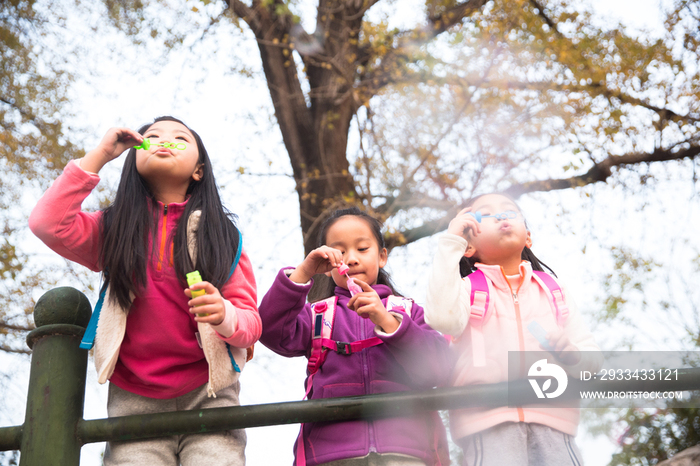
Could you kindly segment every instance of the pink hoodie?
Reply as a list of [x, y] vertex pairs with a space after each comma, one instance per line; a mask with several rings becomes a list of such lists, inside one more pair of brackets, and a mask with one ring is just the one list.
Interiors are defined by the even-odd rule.
[[[520, 266], [520, 276], [506, 277], [501, 267], [477, 264], [477, 268], [485, 274], [489, 287], [489, 314], [481, 329], [485, 344], [483, 348], [474, 348], [469, 328], [471, 283], [469, 279], [461, 279], [459, 272], [459, 262], [467, 247], [466, 239], [447, 233], [440, 238], [427, 290], [425, 313], [426, 322], [437, 330], [455, 337], [452, 347], [457, 354], [457, 361], [451, 384], [457, 386], [503, 382], [508, 380], [508, 351], [542, 351], [539, 342], [527, 329], [529, 322], [536, 321], [548, 332], [558, 328], [547, 294], [534, 279], [530, 262], [523, 261]], [[576, 435], [579, 418], [578, 408], [503, 407], [494, 409], [466, 409], [450, 411], [451, 431], [455, 440], [505, 422], [529, 422], [543, 424], [571, 435]], [[572, 375], [584, 370], [596, 372], [602, 364], [602, 355], [571, 299], [565, 298], [570, 312], [563, 329], [574, 345], [585, 353], [579, 364], [565, 368]], [[485, 351], [486, 365], [477, 367], [473, 362], [474, 352]]]
[[[195, 335], [199, 329], [192, 315], [188, 311], [187, 298], [172, 266], [172, 236], [186, 205], [186, 202], [160, 205], [163, 210], [159, 218], [156, 248], [148, 267], [147, 283], [143, 294], [134, 300], [126, 319], [123, 340], [117, 344], [119, 360], [105, 371], [98, 367], [101, 384], [107, 378], [120, 387], [133, 393], [154, 398], [166, 399], [180, 396], [207, 382], [210, 377], [208, 363]], [[99, 177], [80, 168], [73, 160], [42, 197], [32, 212], [29, 221], [30, 229], [52, 249], [62, 256], [96, 271], [100, 271], [99, 254], [101, 212], [82, 212], [79, 207], [99, 181]], [[213, 327], [218, 337], [234, 347], [245, 348], [256, 342], [262, 332], [261, 321], [257, 309], [256, 287], [252, 267], [244, 251], [232, 278], [220, 289], [227, 310], [226, 317], [221, 325]]]

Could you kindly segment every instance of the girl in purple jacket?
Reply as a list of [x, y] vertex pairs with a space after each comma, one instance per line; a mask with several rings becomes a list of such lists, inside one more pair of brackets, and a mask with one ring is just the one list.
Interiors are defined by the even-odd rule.
[[[315, 274], [331, 275], [333, 282], [324, 295], [335, 299], [324, 301], [336, 309], [331, 338], [334, 342], [373, 342], [369, 347], [347, 353], [340, 344], [336, 351], [328, 350], [325, 361], [318, 371], [307, 378], [307, 392], [311, 399], [352, 396], [425, 389], [448, 383], [452, 364], [446, 339], [425, 323], [422, 308], [409, 300], [392, 297], [391, 302], [404, 302], [403, 307], [387, 305], [387, 299], [396, 293], [383, 267], [388, 262], [380, 222], [355, 207], [334, 212], [322, 226], [319, 238], [320, 247], [312, 251], [298, 267], [281, 270], [259, 307], [263, 325], [262, 343], [275, 352], [285, 357], [312, 356], [313, 309], [306, 301]], [[295, 465], [358, 465], [425, 466], [448, 465], [445, 431], [437, 413], [427, 413], [412, 417], [303, 424], [295, 449]], [[353, 295], [348, 289], [349, 277], [363, 290]], [[341, 275], [337, 268], [344, 264], [350, 269], [346, 275]]]

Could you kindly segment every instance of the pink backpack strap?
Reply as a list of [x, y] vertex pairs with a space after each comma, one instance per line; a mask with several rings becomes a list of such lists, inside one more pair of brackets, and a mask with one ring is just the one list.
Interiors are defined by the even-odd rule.
[[401, 311], [406, 313], [410, 318], [412, 313], [413, 302], [411, 299], [393, 295], [390, 295], [387, 299], [386, 309], [389, 311]]
[[309, 376], [307, 380], [305, 399], [311, 391], [313, 377], [323, 364], [327, 356], [327, 348], [324, 348], [324, 342], [331, 341], [332, 331], [334, 323], [337, 297], [333, 296], [324, 300], [311, 304], [312, 318], [313, 319], [312, 342], [311, 352], [308, 360], [307, 369]]
[[560, 286], [554, 278], [545, 272], [539, 271], [533, 271], [533, 276], [547, 295], [557, 320], [557, 324], [561, 327], [564, 326], [569, 314], [569, 310], [564, 298], [563, 292]]
[[296, 452], [294, 464], [296, 466], [306, 466], [305, 450], [303, 436], [303, 432], [304, 424], [302, 423], [300, 427], [300, 431], [297, 438], [296, 445]]
[[471, 287], [470, 301], [471, 305], [470, 325], [480, 325], [486, 320], [489, 302], [489, 290], [487, 280], [485, 275], [480, 269], [466, 276], [470, 279]]
[[[313, 325], [312, 334], [312, 345], [310, 354], [307, 365], [307, 371], [309, 375], [306, 382], [306, 389], [304, 398], [308, 397], [313, 386], [313, 378], [320, 368], [327, 357], [327, 350], [324, 346], [324, 341], [330, 341], [335, 317], [336, 303], [337, 298], [334, 296], [324, 300], [311, 304], [312, 318]], [[301, 424], [296, 446], [296, 452], [295, 465], [300, 466], [306, 466], [305, 450], [303, 434], [304, 424]]]
[[489, 289], [487, 280], [485, 275], [480, 269], [467, 276], [471, 284], [469, 325], [471, 334], [473, 355], [473, 365], [476, 367], [483, 367], [486, 365], [485, 356], [485, 344], [482, 326], [486, 319], [489, 305]]

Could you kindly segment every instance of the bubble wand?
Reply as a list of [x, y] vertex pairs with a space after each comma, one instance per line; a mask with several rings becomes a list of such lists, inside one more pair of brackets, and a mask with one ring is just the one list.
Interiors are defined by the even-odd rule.
[[479, 224], [483, 218], [495, 218], [498, 220], [515, 219], [518, 213], [514, 211], [510, 210], [508, 211], [502, 212], [491, 215], [482, 215], [480, 211], [472, 212], [466, 212], [472, 216], [476, 219]]
[[172, 143], [168, 142], [156, 143], [152, 143], [149, 138], [144, 138], [142, 143], [140, 145], [134, 146], [134, 149], [138, 149], [149, 150], [151, 146], [158, 146], [166, 148], [172, 148], [180, 150], [186, 149], [186, 144], [182, 143]]
[[[352, 296], [362, 292], [362, 288], [357, 284], [353, 281], [355, 280], [351, 277], [347, 277], [347, 286]], [[349, 268], [346, 264], [342, 263], [338, 266], [338, 271], [340, 275], [347, 275]]]

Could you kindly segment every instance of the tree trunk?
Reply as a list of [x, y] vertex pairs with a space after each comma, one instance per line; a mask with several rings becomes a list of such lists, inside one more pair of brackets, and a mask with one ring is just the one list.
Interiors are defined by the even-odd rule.
[[[356, 72], [356, 61], [348, 58], [358, 56], [356, 39], [361, 24], [363, 12], [340, 0], [321, 0], [318, 9], [317, 29], [313, 36], [308, 36], [299, 25], [294, 24], [290, 15], [277, 15], [278, 4], [265, 7], [255, 1], [252, 8], [234, 0], [232, 6], [237, 14], [250, 26], [257, 39], [265, 75], [285, 147], [290, 157], [300, 208], [301, 225], [304, 238], [304, 247], [307, 254], [316, 247], [319, 228], [328, 214], [339, 207], [356, 202], [356, 193], [346, 154], [349, 128], [357, 107], [353, 94], [353, 83]], [[302, 58], [309, 88], [307, 96], [302, 89], [293, 55], [296, 50]], [[297, 45], [311, 38], [311, 46], [299, 51]]]

